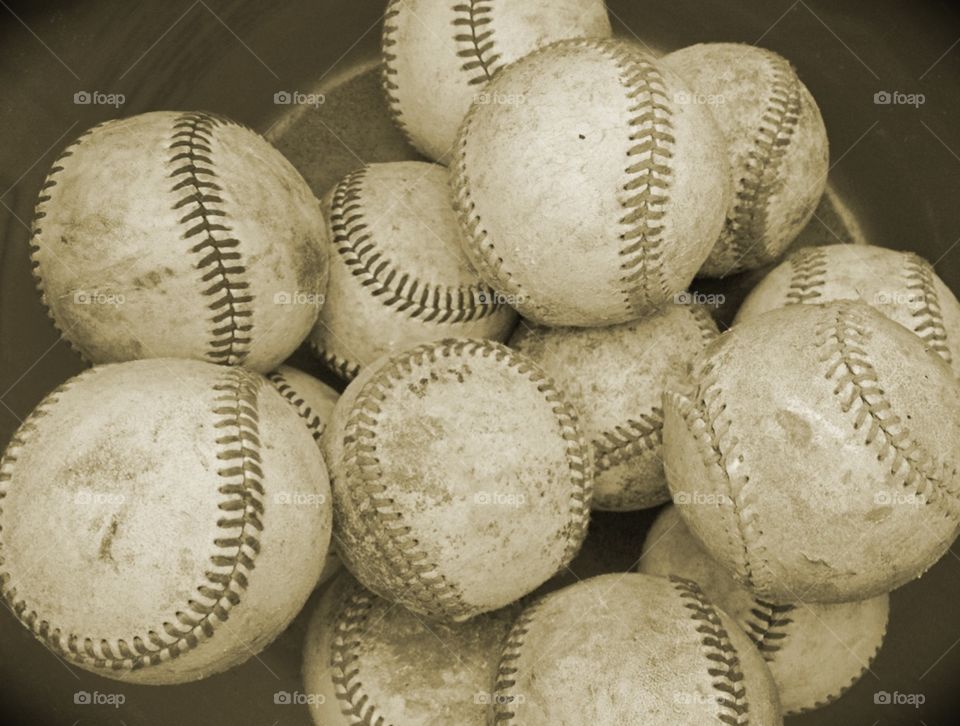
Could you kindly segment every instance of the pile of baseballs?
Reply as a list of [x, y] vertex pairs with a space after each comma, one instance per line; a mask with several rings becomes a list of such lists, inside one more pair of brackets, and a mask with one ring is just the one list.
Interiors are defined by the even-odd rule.
[[[391, 0], [383, 30], [383, 86], [394, 120], [425, 160], [366, 165], [316, 199], [295, 168], [253, 130], [210, 112], [155, 112], [100, 124], [81, 135], [57, 158], [39, 194], [31, 248], [37, 285], [55, 326], [92, 367], [50, 392], [16, 432], [0, 465], [0, 594], [38, 639], [67, 662], [116, 679], [153, 684], [182, 683], [231, 668], [261, 650], [291, 622], [317, 585], [330, 579], [313, 613], [304, 653], [304, 678], [316, 724], [769, 724], [836, 699], [863, 674], [885, 638], [890, 591], [919, 576], [948, 550], [960, 523], [960, 305], [924, 259], [880, 248], [824, 247], [795, 250], [758, 285], [726, 333], [685, 293], [695, 277], [721, 277], [778, 263], [813, 213], [828, 177], [828, 139], [818, 107], [788, 61], [767, 50], [738, 44], [701, 44], [657, 58], [632, 41], [616, 39], [601, 0], [472, 1]], [[638, 572], [605, 574], [557, 590], [549, 581], [572, 562], [588, 532], [590, 511], [647, 509], [670, 502], [637, 550]], [[304, 342], [346, 387], [341, 393], [283, 362]]]

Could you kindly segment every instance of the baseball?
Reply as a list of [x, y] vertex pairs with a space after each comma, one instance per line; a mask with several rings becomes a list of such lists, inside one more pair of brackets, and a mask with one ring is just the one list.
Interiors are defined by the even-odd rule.
[[454, 146], [457, 130], [473, 101], [494, 104], [504, 102], [498, 95], [486, 92], [486, 85], [502, 67], [553, 41], [583, 36], [610, 36], [611, 28], [603, 0], [469, 0], [447, 3], [430, 0], [391, 0], [386, 10], [382, 38], [382, 85], [394, 122], [414, 147], [429, 158], [438, 161], [448, 157]]
[[353, 726], [358, 723], [415, 725], [454, 724], [465, 726], [484, 726], [501, 645], [519, 609], [515, 606], [480, 615], [464, 623], [427, 623], [415, 615], [367, 591], [346, 574], [341, 574], [323, 595], [311, 617], [304, 650], [303, 669], [305, 691], [316, 696], [309, 705], [316, 726]]
[[752, 723], [773, 726], [782, 723], [776, 688], [762, 657], [731, 617], [710, 603], [695, 583], [678, 578], [669, 579], [633, 573], [604, 575], [586, 580], [545, 596], [528, 607], [516, 621], [503, 647], [489, 723], [531, 726], [582, 726], [586, 724], [643, 724], [651, 726], [693, 726]]
[[326, 366], [345, 379], [353, 379], [362, 367], [383, 355], [396, 353], [424, 342], [459, 336], [506, 340], [517, 318], [512, 309], [481, 281], [462, 251], [458, 223], [450, 201], [447, 170], [439, 165], [417, 162], [371, 164], [346, 176], [324, 199], [332, 246], [327, 301], [311, 334], [310, 344]]
[[707, 277], [722, 277], [777, 261], [810, 220], [826, 185], [829, 162], [828, 140], [824, 123], [814, 98], [786, 59], [771, 51], [750, 45], [730, 43], [705, 43], [685, 48], [665, 56], [661, 62], [686, 80], [693, 92], [685, 100], [696, 105], [706, 105], [712, 112], [727, 142], [734, 192], [722, 234], [699, 273]]
[[960, 389], [947, 363], [929, 352], [913, 333], [863, 303], [842, 301], [821, 305], [793, 305], [737, 325], [713, 342], [698, 358], [688, 379], [664, 397], [664, 459], [670, 490], [684, 520], [709, 553], [756, 595], [777, 603], [859, 601], [887, 592], [924, 573], [946, 550], [958, 533], [960, 472]]
[[647, 536], [639, 566], [640, 571], [647, 574], [665, 576], [675, 575], [697, 582], [709, 599], [731, 616], [752, 640], [764, 658], [776, 684], [785, 714], [794, 714], [824, 706], [838, 698], [864, 674], [883, 643], [889, 615], [889, 596], [885, 594], [863, 601], [833, 604], [793, 604], [777, 605], [757, 597], [742, 587], [706, 553], [684, 524], [675, 507], [668, 507], [661, 512]]
[[338, 553], [346, 566], [368, 589], [423, 616], [458, 621], [505, 606], [541, 585], [574, 557], [586, 533], [592, 490], [591, 464], [575, 411], [542, 370], [529, 358], [488, 340], [452, 339], [423, 345], [370, 365], [350, 384], [338, 402], [322, 443], [331, 474]]
[[[266, 376], [277, 390], [295, 409], [307, 427], [319, 448], [321, 438], [339, 395], [336, 391], [321, 381], [306, 373], [290, 366], [283, 365]], [[327, 550], [325, 563], [317, 584], [318, 586], [331, 578], [342, 567], [336, 553], [332, 540]]]
[[453, 173], [455, 199], [465, 237], [465, 251], [482, 278], [497, 291], [510, 296], [522, 316], [549, 326], [606, 326], [642, 317], [686, 288], [716, 242], [731, 198], [727, 153], [721, 134], [706, 106], [678, 103], [676, 99], [689, 90], [680, 77], [629, 42], [607, 39], [564, 40], [532, 53], [501, 71], [488, 86], [488, 93], [524, 97], [524, 103], [490, 105], [474, 103], [460, 130]]
[[913, 253], [868, 246], [833, 245], [828, 247], [806, 248], [792, 254], [762, 280], [745, 300], [734, 322], [745, 322], [769, 310], [800, 303], [824, 303], [836, 300], [859, 300], [873, 306], [888, 317], [915, 332], [935, 352], [951, 365], [955, 373], [960, 375], [960, 302], [938, 276], [929, 262]]
[[593, 451], [594, 471], [593, 509], [624, 511], [650, 507], [670, 500], [662, 460], [662, 396], [668, 385], [681, 380], [694, 358], [719, 332], [709, 313], [700, 306], [670, 305], [649, 317], [610, 328], [548, 328], [521, 324], [509, 344], [531, 358], [547, 372], [569, 396], [572, 404], [581, 412], [582, 429]]
[[319, 204], [307, 185], [285, 158], [256, 133], [226, 118], [205, 113], [154, 112], [104, 123], [87, 131], [63, 152], [51, 169], [38, 199], [31, 245], [36, 282], [55, 324], [83, 357], [95, 363], [162, 357], [190, 358], [269, 371], [291, 354], [308, 334], [317, 316], [326, 281], [325, 226]]
[[0, 464], [0, 592], [6, 605], [58, 658], [109, 678], [137, 683], [170, 684], [199, 679], [241, 663], [270, 643], [300, 610], [318, 579], [330, 537], [331, 511], [327, 473], [317, 445], [290, 406], [259, 373], [187, 360], [160, 359], [97, 366], [64, 383], [41, 402], [14, 436]]

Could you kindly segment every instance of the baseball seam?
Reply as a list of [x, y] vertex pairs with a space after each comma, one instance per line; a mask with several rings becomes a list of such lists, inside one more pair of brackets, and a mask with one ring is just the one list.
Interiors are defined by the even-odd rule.
[[568, 564], [578, 550], [587, 526], [592, 485], [588, 472], [588, 455], [575, 423], [575, 415], [554, 385], [540, 370], [525, 362], [507, 347], [487, 340], [448, 339], [419, 346], [392, 359], [368, 381], [358, 393], [343, 435], [343, 460], [347, 483], [344, 488], [355, 510], [370, 513], [362, 521], [364, 540], [373, 544], [388, 564], [395, 589], [422, 606], [431, 616], [455, 618], [470, 614], [472, 610], [456, 587], [438, 572], [438, 565], [429, 561], [427, 552], [421, 548], [411, 527], [403, 523], [403, 516], [387, 493], [388, 486], [384, 483], [376, 446], [378, 417], [392, 388], [415, 368], [453, 355], [494, 356], [495, 360], [513, 368], [533, 382], [552, 406], [566, 444], [566, 456], [574, 485], [570, 497], [571, 531], [567, 531], [567, 542], [560, 566]]
[[720, 334], [716, 321], [704, 307], [700, 305], [693, 305], [689, 309], [700, 332], [703, 342], [708, 344], [717, 338]]
[[345, 381], [350, 381], [358, 375], [361, 369], [360, 364], [341, 357], [331, 352], [324, 350], [315, 341], [310, 341], [310, 347], [314, 353], [325, 367]]
[[469, 85], [486, 84], [502, 66], [498, 63], [502, 56], [495, 51], [495, 37], [493, 25], [493, 0], [466, 0], [452, 7], [455, 14], [452, 24], [457, 31], [464, 30], [455, 34], [453, 39], [463, 48], [457, 52], [457, 56], [465, 61], [461, 64], [461, 70], [471, 75], [468, 81]]
[[917, 320], [911, 329], [948, 363], [952, 364], [952, 354], [947, 342], [948, 338], [938, 294], [935, 283], [935, 275], [932, 265], [920, 256], [911, 253], [906, 256], [905, 271], [908, 290], [921, 296], [921, 306], [910, 314]]
[[639, 415], [640, 420], [628, 419], [625, 424], [616, 426], [611, 430], [602, 432], [600, 438], [593, 440], [594, 456], [594, 473], [599, 474], [647, 452], [655, 451], [662, 445], [663, 413], [661, 408], [655, 407], [648, 413]]
[[359, 667], [359, 649], [362, 635], [366, 632], [365, 627], [375, 603], [374, 596], [357, 586], [346, 599], [337, 616], [333, 630], [330, 658], [331, 677], [336, 697], [341, 703], [341, 713], [358, 726], [378, 726], [386, 723], [386, 718], [364, 690]]
[[401, 133], [409, 144], [420, 149], [403, 117], [402, 107], [398, 95], [399, 86], [395, 78], [399, 73], [396, 66], [397, 56], [393, 49], [398, 42], [395, 36], [399, 29], [396, 21], [401, 12], [400, 7], [403, 0], [390, 0], [384, 15], [384, 22], [381, 37], [381, 48], [382, 62], [380, 78], [389, 113], [396, 127]]
[[778, 173], [799, 123], [802, 109], [802, 95], [800, 82], [787, 62], [779, 58], [771, 58], [772, 83], [770, 95], [742, 175], [738, 180], [734, 206], [724, 235], [732, 246], [735, 263], [732, 271], [761, 264], [770, 260], [772, 255], [764, 240], [769, 202], [778, 189]]
[[721, 722], [732, 726], [749, 724], [748, 705], [744, 676], [741, 670], [739, 656], [715, 608], [710, 604], [697, 584], [672, 575], [670, 579], [683, 601], [683, 606], [691, 612], [707, 658], [710, 662], [707, 672], [713, 680], [711, 685], [718, 692], [717, 701], [720, 711], [718, 718]]
[[957, 493], [950, 490], [943, 480], [941, 469], [946, 467], [946, 463], [938, 465], [932, 456], [911, 435], [907, 426], [893, 410], [891, 402], [885, 396], [877, 371], [868, 359], [864, 346], [867, 339], [867, 332], [853, 309], [844, 307], [837, 310], [833, 319], [820, 328], [820, 362], [830, 365], [823, 376], [836, 384], [833, 392], [839, 399], [842, 412], [854, 414], [853, 429], [859, 431], [868, 425], [864, 444], [877, 446], [877, 461], [889, 463], [889, 483], [894, 486], [898, 484], [932, 504], [946, 517], [954, 521], [960, 520], [960, 504]]
[[736, 526], [737, 573], [745, 585], [756, 584], [750, 551], [762, 552], [763, 548], [759, 540], [758, 514], [754, 509], [754, 500], [749, 475], [743, 473], [731, 474], [729, 463], [735, 461], [740, 465], [737, 470], [742, 472], [743, 456], [740, 450], [740, 439], [732, 431], [732, 421], [723, 417], [726, 407], [713, 362], [707, 361], [700, 370], [699, 383], [694, 389], [692, 399], [677, 391], [668, 392], [664, 400], [666, 405], [672, 407], [683, 420], [689, 432], [697, 444], [705, 467], [709, 471], [718, 470], [723, 480], [719, 483], [726, 487]]
[[[132, 671], [171, 660], [198, 646], [200, 642], [213, 636], [218, 623], [226, 621], [240, 600], [260, 549], [258, 534], [263, 528], [261, 517], [264, 510], [257, 402], [261, 378], [238, 367], [225, 373], [222, 382], [212, 386], [216, 396], [212, 412], [217, 418], [213, 426], [217, 433], [217, 459], [222, 467], [217, 473], [221, 480], [219, 509], [223, 514], [216, 524], [225, 536], [213, 540], [217, 552], [209, 557], [210, 568], [205, 574], [206, 580], [196, 588], [197, 595], [158, 628], [130, 639], [100, 640], [60, 631], [29, 608], [25, 599], [17, 599], [17, 589], [8, 572], [0, 572], [0, 587], [3, 599], [24, 625], [54, 653], [79, 664], [89, 664], [94, 668]], [[41, 402], [16, 433], [0, 466], [0, 504], [14, 475], [17, 455], [39, 418], [46, 416], [67, 388], [79, 378], [75, 378], [56, 389]], [[80, 375], [94, 375], [95, 368]]]
[[754, 598], [753, 606], [744, 620], [746, 634], [750, 637], [765, 659], [769, 661], [773, 659], [773, 654], [780, 650], [787, 635], [787, 627], [794, 622], [788, 615], [795, 610], [795, 606], [791, 604], [780, 605], [758, 598]]
[[366, 288], [371, 296], [387, 307], [426, 323], [447, 324], [464, 323], [485, 318], [497, 313], [501, 306], [495, 302], [486, 304], [485, 300], [495, 300], [493, 290], [479, 283], [455, 288], [442, 285], [431, 285], [400, 269], [378, 246], [373, 232], [366, 220], [362, 196], [367, 167], [351, 173], [337, 185], [331, 202], [330, 223], [336, 249], [346, 268], [362, 288]]
[[588, 43], [606, 54], [616, 65], [627, 94], [630, 134], [627, 155], [632, 161], [625, 169], [626, 180], [621, 188], [625, 195], [619, 200], [624, 214], [618, 221], [624, 229], [619, 236], [623, 245], [620, 250], [622, 276], [620, 280], [627, 312], [639, 314], [652, 304], [668, 297], [670, 292], [663, 268], [663, 233], [673, 173], [671, 165], [675, 143], [672, 120], [673, 113], [663, 77], [654, 64], [643, 54], [631, 51], [616, 41], [596, 40]]
[[210, 362], [232, 365], [243, 365], [250, 351], [254, 295], [250, 292], [239, 238], [231, 236], [233, 229], [226, 223], [229, 219], [212, 157], [214, 129], [225, 121], [207, 113], [184, 113], [175, 119], [169, 149], [172, 155], [169, 161], [173, 168], [169, 178], [176, 180], [171, 192], [178, 196], [171, 209], [184, 215], [177, 220], [184, 226], [183, 239], [190, 241], [199, 238], [190, 249], [191, 254], [200, 256], [195, 268], [201, 273], [200, 282], [206, 286], [200, 293], [209, 300], [211, 335], [205, 355]]
[[323, 420], [315, 413], [307, 401], [293, 387], [280, 371], [275, 371], [268, 375], [269, 380], [273, 383], [278, 391], [295, 409], [306, 424], [315, 441], [319, 442], [323, 434], [325, 427]]
[[807, 303], [822, 297], [822, 290], [826, 283], [827, 270], [827, 254], [823, 247], [808, 247], [797, 251], [789, 257], [788, 263], [791, 269], [791, 275], [785, 301], [787, 305]]
[[494, 698], [490, 708], [494, 724], [503, 724], [507, 726], [516, 718], [516, 713], [512, 708], [516, 695], [512, 693], [517, 683], [517, 675], [519, 671], [519, 664], [525, 639], [536, 616], [545, 600], [541, 598], [526, 607], [513, 624], [504, 642], [494, 683]]
[[38, 256], [42, 242], [42, 221], [47, 215], [46, 207], [53, 197], [53, 189], [57, 184], [57, 178], [64, 169], [64, 163], [82, 142], [97, 130], [114, 122], [109, 120], [95, 125], [82, 133], [72, 142], [65, 147], [55, 159], [42, 184], [34, 210], [30, 242], [31, 269], [36, 289], [40, 296], [48, 317], [54, 327], [68, 343], [73, 351], [85, 362], [91, 362], [86, 354], [70, 336], [68, 331], [61, 328], [49, 306], [44, 284], [40, 270], [40, 261]]

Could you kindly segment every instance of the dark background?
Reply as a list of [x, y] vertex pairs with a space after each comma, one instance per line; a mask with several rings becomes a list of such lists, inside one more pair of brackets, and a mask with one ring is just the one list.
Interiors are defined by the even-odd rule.
[[[29, 274], [28, 243], [32, 207], [42, 180], [55, 155], [82, 130], [104, 119], [160, 109], [205, 109], [225, 113], [266, 133], [288, 108], [273, 104], [276, 91], [331, 87], [361, 63], [376, 57], [384, 0], [294, 0], [287, 2], [220, 2], [216, 0], [44, 2], [0, 2], [0, 446], [45, 392], [84, 367], [47, 321]], [[936, 263], [937, 272], [956, 291], [960, 290], [960, 28], [960, 16], [945, 2], [792, 0], [608, 0], [618, 32], [665, 50], [704, 41], [739, 41], [764, 45], [790, 58], [822, 107], [832, 145], [831, 183], [857, 215], [873, 244], [914, 250]], [[5, 608], [0, 607], [0, 713], [5, 723], [68, 726], [79, 724], [245, 724], [271, 726], [310, 724], [305, 707], [273, 705], [274, 692], [303, 690], [299, 680], [303, 616], [267, 651], [237, 669], [192, 685], [158, 688], [113, 683], [61, 662], [39, 645]], [[845, 697], [829, 707], [788, 721], [789, 725], [953, 724], [960, 671], [960, 550], [955, 546], [925, 577], [893, 593], [888, 639], [871, 669]], [[281, 142], [316, 187], [365, 161], [395, 158], [406, 153], [370, 134], [387, 122], [375, 101], [350, 99], [341, 102], [358, 123], [314, 123], [309, 150]], [[631, 567], [638, 555], [651, 513], [596, 516], [585, 552], [566, 579]], [[76, 691], [123, 694], [127, 702], [119, 708], [74, 705]], [[920, 708], [874, 705], [875, 692], [922, 694], [926, 703]], [[73, 104], [77, 91], [125, 94], [122, 108]], [[921, 107], [875, 105], [874, 94], [880, 91], [925, 94]], [[297, 364], [316, 372], [307, 355], [298, 354]]]

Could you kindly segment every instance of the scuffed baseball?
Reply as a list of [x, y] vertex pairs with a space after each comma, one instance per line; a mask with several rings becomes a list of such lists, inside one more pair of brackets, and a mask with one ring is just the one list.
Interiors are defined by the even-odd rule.
[[698, 306], [670, 305], [647, 318], [608, 328], [549, 328], [521, 323], [509, 344], [534, 360], [554, 379], [581, 413], [582, 429], [593, 450], [594, 472], [593, 509], [623, 511], [647, 508], [670, 500], [662, 460], [662, 397], [669, 384], [679, 381], [695, 357], [719, 332], [708, 311]]
[[960, 302], [939, 277], [930, 263], [916, 254], [869, 246], [834, 245], [829, 247], [806, 248], [792, 254], [762, 280], [745, 300], [734, 322], [745, 322], [769, 310], [800, 303], [824, 303], [836, 300], [859, 300], [874, 307], [891, 319], [916, 333], [935, 352], [951, 365], [955, 373], [960, 375]]
[[353, 379], [362, 367], [384, 355], [396, 353], [421, 343], [456, 336], [506, 340], [517, 318], [513, 310], [482, 282], [461, 249], [461, 235], [450, 199], [447, 170], [439, 165], [417, 162], [395, 162], [369, 165], [346, 176], [324, 199], [330, 239], [330, 276], [325, 305], [310, 336], [311, 346], [327, 367], [345, 379]]
[[678, 578], [669, 579], [633, 573], [597, 576], [545, 596], [528, 607], [513, 626], [504, 646], [489, 722], [533, 726], [583, 726], [587, 724], [643, 724], [647, 726], [698, 726], [745, 723], [775, 726], [782, 723], [776, 688], [761, 656], [730, 616], [710, 603], [695, 583]]
[[97, 363], [159, 357], [191, 358], [268, 372], [292, 353], [308, 334], [318, 314], [326, 282], [325, 225], [320, 207], [306, 183], [284, 157], [256, 133], [228, 119], [203, 112], [153, 112], [100, 124], [82, 135], [56, 160], [39, 195], [33, 229], [32, 256], [37, 284], [55, 324], [84, 358]]
[[473, 101], [494, 104], [502, 101], [499, 97], [486, 91], [487, 84], [504, 66], [553, 41], [584, 36], [609, 36], [612, 31], [603, 0], [465, 0], [461, 2], [437, 2], [433, 0], [391, 0], [385, 15], [382, 38], [382, 84], [394, 122], [416, 148], [428, 158], [438, 161], [448, 158], [453, 148], [458, 127]]
[[320, 575], [331, 530], [331, 506], [327, 472], [318, 447], [295, 412], [265, 378], [245, 369], [185, 360], [155, 359], [95, 367], [66, 382], [41, 402], [11, 440], [0, 466], [0, 589], [5, 604], [35, 636], [65, 662], [120, 681], [153, 684], [183, 683], [226, 670], [261, 651], [285, 628], [302, 607]]
[[690, 378], [664, 397], [664, 458], [671, 494], [689, 528], [708, 552], [742, 584], [759, 596], [777, 603], [863, 600], [889, 591], [922, 574], [945, 552], [957, 534], [960, 517], [960, 389], [949, 366], [911, 332], [864, 303], [843, 301], [820, 305], [793, 305], [739, 324], [713, 342], [695, 362]]
[[303, 673], [305, 691], [313, 697], [309, 707], [316, 726], [353, 726], [359, 722], [375, 724], [484, 726], [502, 642], [519, 610], [514, 606], [481, 615], [464, 623], [425, 623], [423, 619], [367, 591], [345, 572], [334, 581], [318, 603], [311, 618], [304, 649]]
[[764, 658], [777, 685], [784, 713], [789, 715], [821, 707], [837, 699], [866, 672], [883, 643], [889, 615], [889, 596], [885, 594], [863, 601], [832, 604], [804, 603], [777, 605], [757, 597], [742, 587], [712, 559], [688, 530], [675, 507], [669, 507], [662, 511], [647, 535], [638, 569], [645, 574], [664, 576], [676, 575], [697, 582], [709, 599], [731, 616], [751, 639]]
[[[322, 436], [339, 395], [334, 389], [309, 374], [290, 366], [282, 365], [267, 376], [276, 389], [294, 408], [305, 424], [319, 447]], [[318, 586], [327, 581], [342, 568], [335, 551], [335, 543], [331, 541], [327, 551], [324, 566], [317, 583]]]
[[575, 411], [542, 370], [527, 357], [491, 340], [447, 339], [385, 358], [364, 369], [340, 397], [322, 443], [331, 474], [338, 553], [346, 566], [368, 589], [421, 615], [436, 619], [461, 620], [503, 607], [539, 586], [573, 558], [585, 535], [592, 491], [591, 465]]
[[533, 53], [501, 71], [488, 86], [488, 93], [523, 98], [523, 103], [474, 104], [461, 127], [452, 175], [455, 197], [465, 235], [465, 250], [483, 280], [510, 299], [524, 317], [549, 326], [605, 326], [640, 318], [685, 290], [718, 238], [731, 197], [727, 152], [719, 129], [705, 106], [676, 102], [688, 87], [675, 73], [629, 42], [609, 39], [563, 40]]
[[685, 99], [688, 103], [709, 107], [726, 139], [735, 191], [722, 234], [699, 273], [705, 277], [722, 277], [776, 262], [809, 221], [826, 186], [829, 163], [829, 149], [825, 126], [814, 98], [786, 59], [767, 49], [737, 43], [706, 43], [684, 48], [664, 57], [662, 63], [688, 81], [693, 94]]

